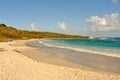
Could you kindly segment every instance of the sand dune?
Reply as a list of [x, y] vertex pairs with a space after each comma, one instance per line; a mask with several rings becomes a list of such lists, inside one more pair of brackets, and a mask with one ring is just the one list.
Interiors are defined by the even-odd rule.
[[[42, 62], [37, 62], [37, 61], [30, 58], [29, 58], [21, 53], [14, 51], [17, 49], [21, 49], [30, 48], [22, 44], [23, 43], [26, 41], [15, 41], [17, 42], [7, 43], [0, 43], [0, 48], [4, 48], [6, 50], [4, 51], [0, 51], [0, 80], [120, 80], [120, 74], [117, 74], [106, 72], [93, 71], [84, 69], [76, 68], [72, 68], [63, 66], [59, 66], [46, 63]], [[22, 46], [15, 46], [15, 44], [19, 44]], [[11, 44], [14, 44], [14, 46], [9, 45]]]

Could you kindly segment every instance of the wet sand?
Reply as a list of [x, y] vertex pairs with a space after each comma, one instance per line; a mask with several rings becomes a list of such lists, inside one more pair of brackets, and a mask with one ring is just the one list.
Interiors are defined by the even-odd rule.
[[[87, 66], [92, 68], [99, 69], [105, 71], [113, 72], [118, 73], [120, 73], [120, 58], [116, 57], [108, 56], [97, 54], [85, 52], [79, 52], [68, 49], [59, 48], [49, 47], [42, 45], [38, 45], [36, 44], [40, 44], [38, 43], [33, 41], [31, 42], [30, 42], [27, 44], [38, 48], [40, 50], [37, 50], [38, 52], [33, 52], [31, 53], [36, 53], [36, 55], [34, 55], [34, 58], [32, 54], [31, 54], [32, 56], [31, 57], [35, 59], [41, 55], [43, 54], [38, 54], [39, 52], [40, 51], [51, 53], [52, 54], [45, 54], [48, 55], [52, 55], [52, 57], [56, 58], [56, 57], [61, 59], [65, 59], [72, 62], [77, 63], [81, 65], [81, 64], [86, 67]], [[77, 66], [70, 66], [73, 67], [79, 67], [79, 65], [75, 65]], [[41, 61], [41, 59], [39, 58], [36, 59], [39, 61]], [[59, 64], [59, 62], [57, 63], [54, 62], [54, 64]], [[27, 52], [30, 53], [32, 52]], [[30, 56], [29, 53], [28, 55]], [[64, 65], [66, 64], [61, 64]], [[46, 58], [45, 56], [44, 58]], [[50, 63], [52, 63], [51, 61]]]

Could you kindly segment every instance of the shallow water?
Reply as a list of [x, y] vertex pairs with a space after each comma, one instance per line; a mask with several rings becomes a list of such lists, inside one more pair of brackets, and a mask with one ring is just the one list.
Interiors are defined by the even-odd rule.
[[99, 39], [45, 39], [38, 41], [39, 43], [44, 45], [45, 46], [60, 48], [70, 49], [76, 51], [88, 52], [93, 53], [105, 55], [109, 56], [120, 57], [120, 38], [101, 38]]
[[[114, 57], [113, 53], [111, 57], [110, 54], [108, 56], [105, 52], [104, 56], [103, 53], [99, 54], [101, 53], [97, 54], [99, 53], [96, 54], [91, 52], [86, 51], [76, 50], [69, 48], [67, 48], [68, 46], [68, 44], [63, 44], [59, 43], [55, 40], [55, 43], [54, 40], [50, 40], [44, 39], [46, 40], [42, 40], [34, 41], [29, 43], [30, 46], [36, 47], [41, 50], [52, 54], [55, 56], [63, 58], [72, 62], [76, 63], [90, 67], [98, 69], [107, 71], [120, 73], [120, 59], [119, 57], [115, 57], [119, 54], [116, 55], [116, 53]], [[48, 43], [53, 43], [54, 45], [54, 46], [50, 44]], [[118, 46], [117, 49], [118, 50], [119, 50]], [[76, 46], [72, 47], [75, 48], [75, 47]], [[107, 49], [106, 47], [105, 51]], [[62, 48], [61, 46], [62, 44]], [[65, 46], [67, 45], [67, 47]], [[84, 48], [86, 48], [85, 46]]]

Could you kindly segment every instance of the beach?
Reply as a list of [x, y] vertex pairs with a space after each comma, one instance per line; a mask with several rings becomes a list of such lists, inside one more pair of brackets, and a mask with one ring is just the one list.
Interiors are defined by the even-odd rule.
[[36, 48], [32, 47], [26, 45], [26, 42], [34, 41], [32, 40], [15, 40], [17, 41], [9, 42], [1, 42], [0, 45], [0, 80], [120, 80], [120, 74], [118, 73], [114, 73], [106, 71], [103, 71], [95, 69], [80, 65], [80, 64], [73, 63], [62, 58], [54, 56], [54, 55], [47, 52], [41, 51]]

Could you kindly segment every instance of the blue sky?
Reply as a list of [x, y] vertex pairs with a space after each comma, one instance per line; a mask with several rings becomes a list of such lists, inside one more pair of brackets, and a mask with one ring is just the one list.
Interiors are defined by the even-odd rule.
[[0, 23], [5, 23], [6, 25], [14, 27], [20, 29], [34, 30], [41, 31], [46, 31], [63, 33], [72, 34], [82, 35], [99, 36], [120, 36], [120, 0], [0, 0]]

